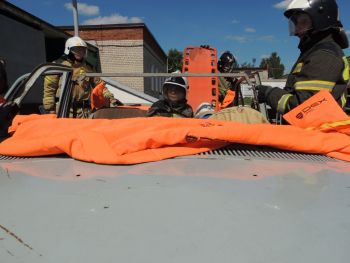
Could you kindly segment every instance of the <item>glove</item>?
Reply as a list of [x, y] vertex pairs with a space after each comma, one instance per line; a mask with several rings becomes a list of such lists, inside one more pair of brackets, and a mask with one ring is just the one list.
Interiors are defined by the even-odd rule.
[[259, 85], [255, 87], [255, 88], [258, 93], [257, 98], [259, 103], [265, 103], [267, 98], [269, 94], [272, 90], [272, 88], [271, 86]]

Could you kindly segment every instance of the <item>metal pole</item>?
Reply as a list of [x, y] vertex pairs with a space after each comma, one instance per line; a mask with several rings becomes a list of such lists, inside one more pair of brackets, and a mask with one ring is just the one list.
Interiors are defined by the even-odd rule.
[[73, 13], [74, 27], [74, 34], [75, 36], [79, 36], [78, 21], [78, 13], [77, 0], [72, 0]]
[[240, 72], [242, 73], [86, 73], [82, 75], [81, 76], [82, 80], [85, 77], [233, 77], [231, 78], [243, 77], [249, 85], [253, 85], [253, 84], [248, 74], [244, 72]]

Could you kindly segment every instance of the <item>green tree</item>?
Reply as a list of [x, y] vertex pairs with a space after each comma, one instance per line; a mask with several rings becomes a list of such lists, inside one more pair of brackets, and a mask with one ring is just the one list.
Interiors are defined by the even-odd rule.
[[272, 78], [277, 79], [282, 77], [283, 76], [285, 67], [284, 66], [281, 62], [281, 60], [279, 56], [278, 57], [277, 52], [273, 52], [270, 57], [262, 59], [260, 66], [262, 68], [268, 68], [268, 72], [269, 78]]
[[178, 49], [170, 49], [168, 52], [168, 72], [173, 72], [177, 70], [178, 70], [182, 71], [183, 59], [183, 54], [182, 52], [177, 50]]

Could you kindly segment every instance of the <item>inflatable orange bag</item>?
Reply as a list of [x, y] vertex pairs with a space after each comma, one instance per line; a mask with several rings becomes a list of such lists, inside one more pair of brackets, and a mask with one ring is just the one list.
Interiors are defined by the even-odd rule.
[[349, 119], [349, 117], [338, 104], [333, 97], [328, 91], [322, 90], [301, 104], [297, 107], [282, 116], [287, 122], [294, 126], [302, 128], [316, 128], [321, 126], [326, 123], [333, 123], [337, 121]]

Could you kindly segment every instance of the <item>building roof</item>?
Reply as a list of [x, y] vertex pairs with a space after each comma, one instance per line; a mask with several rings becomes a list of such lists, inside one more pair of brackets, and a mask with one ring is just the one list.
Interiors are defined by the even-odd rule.
[[[57, 39], [61, 39], [65, 40], [73, 36], [55, 26], [41, 19], [10, 3], [6, 1], [0, 1], [0, 14], [13, 19], [19, 22], [36, 29], [42, 31], [47, 38]], [[87, 43], [90, 49], [96, 51], [97, 47], [90, 43]]]
[[68, 38], [71, 36], [69, 35], [63, 31], [41, 19], [25, 11], [10, 3], [6, 1], [0, 1], [0, 14], [10, 17], [20, 22], [37, 29], [43, 31], [46, 36], [51, 37], [57, 37]]

